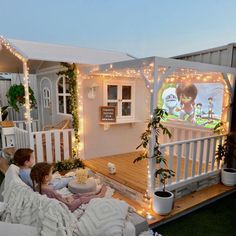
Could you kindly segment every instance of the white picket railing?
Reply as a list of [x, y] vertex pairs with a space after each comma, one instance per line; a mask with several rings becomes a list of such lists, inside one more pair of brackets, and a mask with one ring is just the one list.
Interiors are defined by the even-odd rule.
[[[19, 109], [19, 111], [15, 111], [12, 107], [8, 107], [7, 109], [8, 111], [8, 115], [6, 119], [8, 120], [15, 121], [22, 121], [26, 118], [23, 117], [25, 117], [24, 112], [25, 114], [25, 107], [23, 106], [22, 105]], [[31, 118], [34, 120], [38, 120], [38, 110], [35, 108], [33, 108], [31, 112]]]
[[184, 140], [189, 140], [198, 138], [207, 137], [213, 135], [213, 133], [211, 129], [208, 129], [206, 128], [193, 125], [191, 126], [190, 124], [186, 125], [180, 122], [171, 123], [169, 122], [163, 122], [164, 126], [169, 130], [172, 135], [170, 139], [167, 135], [164, 135], [160, 134], [159, 141], [159, 142], [163, 144], [168, 143]]
[[[74, 136], [74, 129], [64, 129], [62, 130], [54, 130], [34, 132], [31, 133], [31, 142], [34, 146], [30, 147], [34, 150], [37, 162], [47, 161], [48, 162], [55, 162], [64, 160], [68, 159], [72, 157], [72, 140]], [[16, 149], [29, 147], [29, 135], [27, 131], [21, 128], [14, 127], [15, 137], [15, 145]]]
[[[171, 143], [160, 145], [160, 149], [162, 153], [166, 156], [168, 161], [167, 165], [169, 169], [175, 170], [175, 177], [168, 180], [168, 182], [166, 186], [169, 190], [173, 190], [179, 187], [183, 186], [196, 180], [206, 178], [210, 176], [215, 174], [216, 172], [220, 172], [220, 163], [215, 163], [215, 153], [219, 144], [222, 144], [227, 135], [219, 135], [215, 136], [211, 136], [189, 140], [179, 141]], [[155, 186], [154, 191], [161, 188], [161, 186]], [[155, 164], [149, 168], [156, 168]], [[152, 178], [156, 178], [153, 175]]]
[[32, 132], [31, 136], [32, 142], [30, 142], [34, 144], [34, 149], [37, 163], [38, 162], [46, 161], [49, 162], [55, 162], [68, 159], [72, 156], [71, 149], [72, 151], [72, 139], [74, 135], [74, 130], [72, 129], [64, 129], [62, 130], [53, 130], [36, 132]]
[[[34, 132], [39, 131], [39, 121], [37, 120], [32, 120], [31, 125], [31, 130]], [[20, 128], [21, 129], [26, 130], [26, 125], [25, 121], [13, 121], [16, 127]]]
[[15, 137], [15, 145], [16, 149], [20, 148], [24, 148], [28, 147], [29, 143], [29, 136], [27, 131], [23, 129], [16, 127], [14, 127]]

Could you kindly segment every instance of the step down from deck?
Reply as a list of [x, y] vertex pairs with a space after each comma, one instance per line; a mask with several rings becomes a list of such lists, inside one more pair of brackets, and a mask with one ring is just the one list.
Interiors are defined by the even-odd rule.
[[[106, 183], [117, 191], [114, 195], [114, 197], [125, 201], [135, 209], [138, 214], [147, 219], [148, 224], [151, 229], [155, 227], [173, 220], [178, 218], [200, 208], [215, 201], [232, 193], [236, 191], [236, 187], [231, 187], [225, 186], [220, 183], [207, 187], [182, 197], [178, 199], [175, 199], [174, 204], [174, 208], [169, 215], [165, 216], [161, 216], [152, 211], [153, 210], [148, 209], [148, 205], [142, 201], [143, 194], [138, 192], [111, 179], [98, 173], [95, 173], [96, 176], [100, 178], [102, 182]], [[148, 219], [147, 215], [152, 216], [152, 219]]]

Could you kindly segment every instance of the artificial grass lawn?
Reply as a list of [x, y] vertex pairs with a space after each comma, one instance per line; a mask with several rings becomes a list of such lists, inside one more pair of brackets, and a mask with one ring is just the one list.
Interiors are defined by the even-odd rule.
[[236, 193], [234, 193], [209, 205], [191, 213], [176, 220], [161, 226], [157, 227], [154, 231], [156, 231], [164, 236], [225, 236], [236, 236]]

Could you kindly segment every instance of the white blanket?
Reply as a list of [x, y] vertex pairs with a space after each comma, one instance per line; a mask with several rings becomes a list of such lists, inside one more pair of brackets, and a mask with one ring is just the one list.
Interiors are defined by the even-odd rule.
[[67, 236], [78, 235], [76, 224], [77, 221], [75, 216], [69, 211], [67, 207], [56, 200], [50, 199], [37, 193], [32, 191], [28, 186], [19, 185], [19, 183], [11, 182], [7, 189], [5, 189], [3, 194], [5, 203], [6, 203], [6, 208], [1, 217], [3, 221], [11, 223], [15, 223], [34, 226], [36, 227], [42, 236]]
[[129, 222], [126, 219], [128, 211], [128, 204], [122, 201], [110, 198], [99, 198], [91, 200], [87, 206], [84, 213], [81, 217], [79, 221], [76, 219], [75, 215], [71, 213], [65, 205], [56, 200], [47, 198], [47, 197], [35, 192], [29, 187], [22, 182], [18, 175], [18, 168], [12, 164], [5, 176], [5, 185], [3, 195], [6, 206], [5, 210], [1, 216], [3, 221], [11, 223], [15, 223], [35, 226], [41, 236], [87, 236], [91, 235], [96, 236], [135, 236], [135, 227]]

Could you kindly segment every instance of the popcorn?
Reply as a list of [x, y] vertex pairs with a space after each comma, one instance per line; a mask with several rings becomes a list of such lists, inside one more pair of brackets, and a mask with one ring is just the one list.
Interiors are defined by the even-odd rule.
[[76, 170], [76, 181], [80, 184], [85, 184], [88, 178], [88, 171], [86, 169], [80, 168]]

